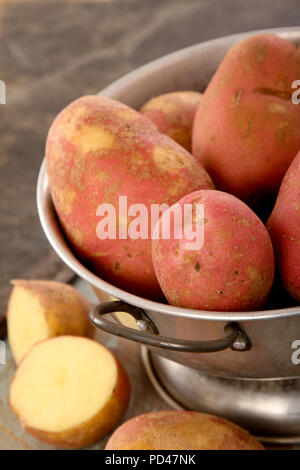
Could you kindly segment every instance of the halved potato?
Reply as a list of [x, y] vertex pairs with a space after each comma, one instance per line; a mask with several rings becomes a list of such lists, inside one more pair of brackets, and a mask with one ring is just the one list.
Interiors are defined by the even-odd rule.
[[33, 346], [21, 362], [12, 381], [9, 398], [10, 405], [25, 430], [40, 440], [53, 444], [58, 447], [71, 448], [82, 448], [99, 439], [113, 428], [122, 417], [128, 405], [130, 394], [130, 384], [126, 373], [111, 352], [95, 341], [87, 338], [71, 336], [61, 336], [44, 341]]
[[88, 314], [91, 307], [84, 297], [72, 286], [58, 282], [42, 280], [12, 280], [14, 287], [10, 297], [7, 316], [8, 337], [11, 350], [16, 363], [18, 364], [21, 359], [34, 344], [40, 341], [60, 335], [93, 336], [93, 328], [89, 320]]

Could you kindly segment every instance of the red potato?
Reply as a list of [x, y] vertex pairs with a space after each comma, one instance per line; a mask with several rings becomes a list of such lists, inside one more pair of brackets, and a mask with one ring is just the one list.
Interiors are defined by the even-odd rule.
[[149, 413], [133, 418], [121, 425], [113, 434], [107, 443], [106, 450], [264, 450], [263, 446], [252, 436], [242, 428], [224, 419], [211, 415], [189, 411], [181, 411], [169, 410]]
[[292, 103], [292, 82], [300, 77], [300, 51], [290, 41], [271, 34], [250, 37], [237, 44], [227, 53], [208, 86], [199, 105], [195, 119], [193, 133], [193, 153], [209, 172], [218, 189], [231, 193], [244, 200], [256, 200], [265, 195], [275, 194], [289, 165], [300, 147], [300, 109]]
[[[73, 249], [84, 263], [97, 274], [112, 283], [133, 293], [146, 297], [156, 299], [163, 298], [154, 272], [151, 255], [150, 217], [148, 227], [148, 239], [119, 238], [119, 224], [127, 230], [134, 217], [130, 216], [124, 217], [118, 212], [119, 196], [127, 196], [127, 206], [143, 203], [150, 215], [151, 204], [172, 204], [191, 190], [202, 188], [212, 188], [213, 184], [209, 176], [202, 166], [184, 149], [167, 136], [160, 134], [149, 120], [136, 111], [120, 103], [101, 96], [85, 96], [68, 105], [56, 118], [50, 129], [46, 146], [46, 163], [53, 201], [64, 231]], [[117, 215], [116, 238], [98, 239], [96, 230], [100, 219], [96, 214], [99, 205], [105, 203], [111, 204]]]
[[[265, 304], [272, 286], [274, 275], [274, 256], [271, 241], [265, 226], [247, 205], [230, 194], [213, 190], [202, 190], [190, 194], [182, 198], [178, 203], [183, 213], [185, 205], [191, 204], [193, 208], [193, 219], [186, 223], [187, 229], [192, 229], [194, 233], [203, 229], [203, 246], [193, 250], [186, 244], [191, 243], [189, 232], [183, 234], [182, 239], [176, 239], [174, 230], [172, 230], [170, 239], [154, 239], [152, 243], [152, 254], [155, 271], [161, 287], [169, 303], [173, 305], [189, 308], [197, 309], [223, 311], [245, 311], [261, 309]], [[203, 204], [204, 210], [204, 218], [197, 217], [196, 208], [197, 204]], [[173, 225], [173, 214], [174, 206], [162, 216], [167, 218], [169, 212], [171, 216], [171, 229]]]
[[141, 108], [140, 112], [143, 114], [155, 124], [159, 132], [166, 134], [189, 151], [191, 152], [192, 129], [195, 116], [198, 105], [202, 97], [202, 94], [194, 91], [179, 91], [168, 93], [155, 97], [150, 100]]
[[285, 288], [296, 301], [300, 302], [300, 187], [299, 183], [300, 179], [300, 152], [298, 152], [283, 179], [274, 208], [267, 223], [267, 227], [269, 231], [274, 248], [277, 262], [282, 282]]

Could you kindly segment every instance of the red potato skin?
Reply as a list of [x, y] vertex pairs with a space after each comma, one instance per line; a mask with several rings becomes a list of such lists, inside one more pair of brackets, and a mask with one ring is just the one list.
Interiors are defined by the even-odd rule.
[[197, 108], [202, 97], [202, 94], [194, 91], [176, 91], [178, 92], [167, 93], [153, 98], [149, 101], [139, 111], [155, 124], [159, 132], [166, 134], [191, 153], [192, 141], [192, 129]]
[[[245, 311], [258, 310], [264, 306], [272, 286], [274, 275], [274, 254], [269, 234], [261, 221], [247, 205], [230, 194], [213, 190], [202, 190], [190, 194], [181, 199], [178, 204], [182, 207], [186, 204], [204, 204], [204, 243], [202, 248], [198, 250], [187, 250], [185, 246], [187, 241], [185, 235], [179, 240], [174, 238], [174, 231], [169, 241], [161, 238], [152, 241], [152, 251], [153, 261], [157, 277], [168, 302], [172, 305], [195, 309], [219, 311]], [[195, 231], [195, 220], [192, 227]]]
[[62, 226], [69, 242], [82, 261], [96, 274], [119, 287], [141, 296], [158, 300], [163, 297], [153, 269], [151, 254], [151, 236], [147, 239], [119, 239], [117, 226], [117, 239], [99, 240], [96, 235], [96, 227], [101, 218], [96, 216], [97, 207], [102, 203], [108, 203], [114, 205], [118, 216], [119, 195], [127, 196], [128, 207], [133, 204], [143, 203], [150, 214], [150, 205], [166, 203], [170, 205], [193, 189], [213, 187], [213, 183], [204, 168], [184, 149], [167, 136], [160, 134], [149, 120], [136, 111], [122, 104], [104, 97], [96, 96], [85, 96], [68, 105], [56, 118], [50, 129], [46, 146], [46, 163], [53, 201]]
[[267, 223], [267, 227], [269, 231], [274, 248], [276, 260], [278, 266], [282, 282], [285, 288], [296, 301], [300, 302], [300, 182], [300, 152], [298, 152], [283, 179], [274, 208]]
[[192, 149], [195, 156], [205, 167], [213, 178], [217, 188], [235, 195], [241, 199], [251, 202], [257, 200], [264, 195], [275, 194], [289, 165], [300, 147], [300, 109], [292, 103], [292, 82], [300, 77], [300, 51], [291, 42], [278, 36], [269, 34], [253, 36], [237, 44], [227, 53], [208, 86], [199, 105], [194, 124]]
[[110, 438], [106, 446], [106, 450], [264, 450], [263, 446], [252, 436], [242, 428], [224, 419], [211, 415], [190, 411], [181, 411], [169, 410], [149, 413], [139, 416], [133, 418], [121, 425], [113, 434]]

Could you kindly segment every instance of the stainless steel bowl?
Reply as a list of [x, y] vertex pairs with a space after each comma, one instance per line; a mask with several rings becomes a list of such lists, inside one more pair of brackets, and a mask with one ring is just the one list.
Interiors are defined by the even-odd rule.
[[[148, 345], [162, 356], [192, 368], [214, 375], [225, 377], [251, 379], [268, 379], [300, 377], [300, 367], [292, 360], [294, 340], [300, 339], [300, 307], [240, 313], [216, 312], [186, 309], [155, 302], [136, 296], [108, 283], [94, 274], [81, 264], [66, 242], [52, 203], [45, 167], [43, 162], [39, 175], [37, 191], [37, 201], [40, 220], [46, 235], [53, 248], [65, 263], [82, 278], [92, 285], [101, 301], [111, 300], [99, 305], [92, 313], [92, 320], [102, 329]], [[175, 90], [186, 89], [204, 90], [221, 59], [232, 45], [249, 35], [261, 32], [275, 33], [296, 43], [300, 44], [300, 27], [259, 31], [225, 37], [199, 44], [168, 55], [130, 73], [103, 90], [100, 94], [120, 101], [137, 109], [152, 96]], [[108, 320], [103, 315], [110, 312], [128, 312], [117, 316], [120, 323]], [[128, 314], [132, 316], [128, 323]]]

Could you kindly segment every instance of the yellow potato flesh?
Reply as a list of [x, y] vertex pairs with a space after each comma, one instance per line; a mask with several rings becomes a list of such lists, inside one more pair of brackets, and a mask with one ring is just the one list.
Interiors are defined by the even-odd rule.
[[10, 402], [14, 410], [25, 425], [32, 428], [50, 432], [61, 432], [77, 426], [93, 417], [101, 410], [111, 397], [117, 380], [117, 366], [113, 356], [102, 346], [94, 341], [84, 338], [68, 336], [61, 336], [38, 344], [33, 347], [21, 363], [12, 385], [10, 395]]
[[29, 290], [19, 287], [15, 287], [13, 290], [9, 306], [9, 314], [7, 318], [8, 336], [10, 347], [14, 358], [17, 364], [34, 343], [49, 338], [50, 334], [45, 315], [45, 310], [40, 303], [37, 297]]

